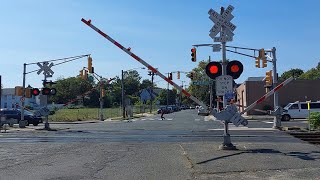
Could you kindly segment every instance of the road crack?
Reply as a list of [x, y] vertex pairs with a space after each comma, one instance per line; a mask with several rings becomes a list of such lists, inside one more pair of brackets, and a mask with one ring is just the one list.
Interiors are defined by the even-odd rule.
[[188, 155], [188, 154], [181, 144], [179, 144], [179, 148], [180, 147], [182, 151], [182, 155], [186, 157], [187, 161], [189, 166], [188, 167], [191, 171], [191, 175], [192, 179], [196, 179], [196, 170], [194, 169], [194, 165], [191, 159]]

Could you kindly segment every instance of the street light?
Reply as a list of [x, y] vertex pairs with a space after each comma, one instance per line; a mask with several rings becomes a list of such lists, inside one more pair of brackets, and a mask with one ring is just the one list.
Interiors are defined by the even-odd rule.
[[127, 70], [123, 71], [125, 70], [121, 70], [121, 81], [122, 95], [121, 102], [122, 100], [122, 108], [123, 118], [125, 118], [125, 112], [124, 97], [124, 85], [123, 80], [124, 72], [125, 72], [137, 69], [145, 69], [145, 67], [137, 67], [139, 68], [134, 68]]

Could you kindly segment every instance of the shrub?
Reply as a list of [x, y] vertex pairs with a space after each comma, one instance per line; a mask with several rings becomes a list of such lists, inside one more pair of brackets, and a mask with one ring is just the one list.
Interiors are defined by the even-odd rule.
[[310, 117], [308, 117], [308, 120], [310, 124], [313, 129], [317, 129], [320, 128], [320, 112], [311, 112]]

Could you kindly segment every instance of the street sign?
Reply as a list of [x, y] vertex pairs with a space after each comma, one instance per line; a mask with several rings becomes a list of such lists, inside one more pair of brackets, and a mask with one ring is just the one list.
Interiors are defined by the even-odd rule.
[[[212, 9], [209, 10], [208, 14], [210, 15], [209, 18], [210, 19], [215, 23], [213, 27], [211, 28], [209, 36], [216, 42], [223, 42], [232, 41], [234, 33], [233, 32], [236, 28], [236, 27], [233, 23], [229, 22], [235, 17], [230, 13], [233, 11], [234, 7], [230, 5], [229, 5], [223, 13], [222, 15], [221, 15]], [[218, 33], [220, 33], [220, 37], [216, 37]]]
[[221, 44], [213, 44], [212, 48], [213, 46], [213, 52], [219, 52], [221, 49]]
[[37, 63], [37, 64], [40, 68], [37, 73], [39, 75], [43, 70], [43, 74], [47, 77], [53, 77], [51, 76], [55, 73], [51, 70], [51, 67], [55, 64], [51, 63], [49, 65], [49, 62], [44, 62], [43, 65], [41, 63]]
[[224, 96], [225, 94], [233, 91], [233, 80], [231, 76], [227, 75], [223, 75], [216, 78], [216, 95], [220, 96]]
[[213, 84], [213, 81], [192, 81], [192, 84], [195, 85], [208, 85]]
[[232, 92], [228, 92], [224, 95], [227, 100], [230, 100], [234, 98], [234, 93]]

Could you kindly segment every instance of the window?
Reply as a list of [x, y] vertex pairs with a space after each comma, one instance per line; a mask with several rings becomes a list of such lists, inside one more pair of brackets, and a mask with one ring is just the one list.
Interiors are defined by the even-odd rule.
[[310, 109], [320, 109], [320, 103], [310, 103]]
[[298, 104], [294, 104], [289, 108], [292, 109], [299, 109]]
[[301, 104], [301, 109], [308, 109], [308, 105], [306, 103], [302, 103], [304, 104]]

